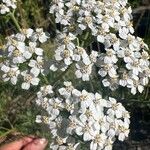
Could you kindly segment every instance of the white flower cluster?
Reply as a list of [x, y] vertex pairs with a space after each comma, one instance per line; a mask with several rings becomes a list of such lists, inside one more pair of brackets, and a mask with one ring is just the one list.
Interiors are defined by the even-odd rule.
[[0, 14], [5, 14], [9, 12], [10, 12], [11, 9], [16, 9], [17, 5], [16, 7], [16, 2], [18, 1], [14, 0], [0, 0], [3, 2], [0, 2]]
[[1, 71], [4, 73], [2, 77], [3, 77], [4, 81], [6, 81], [10, 80], [13, 85], [17, 84], [18, 77], [22, 79], [22, 86], [21, 84], [22, 89], [26, 89], [26, 90], [30, 88], [30, 85], [38, 85], [40, 80], [38, 76], [43, 73], [44, 69], [44, 65], [43, 50], [42, 48], [38, 47], [39, 44], [45, 42], [48, 38], [45, 33], [44, 33], [42, 28], [39, 28], [35, 31], [31, 29], [25, 29], [20, 33], [12, 35], [8, 37], [7, 38], [7, 43], [5, 46], [5, 51], [7, 59], [0, 65]]
[[79, 149], [80, 144], [85, 143], [88, 149], [93, 150], [112, 150], [112, 145], [118, 136], [118, 140], [122, 141], [128, 136], [129, 132], [130, 117], [129, 112], [125, 110], [121, 103], [117, 103], [117, 101], [113, 98], [109, 97], [109, 100], [103, 99], [99, 93], [90, 93], [85, 90], [80, 91], [74, 88], [71, 82], [64, 82], [65, 87], [59, 89], [59, 97], [54, 98], [52, 87], [51, 85], [46, 86], [42, 87], [40, 91], [37, 94], [37, 101], [36, 99], [37, 104], [47, 111], [48, 116], [38, 115], [36, 119], [36, 123], [44, 123], [48, 125], [51, 131], [52, 137], [54, 139], [49, 147], [53, 150], [72, 150]]
[[[51, 65], [50, 69], [54, 71], [56, 71], [58, 68], [62, 70], [63, 71], [70, 65], [74, 62], [75, 62], [76, 69], [75, 74], [77, 78], [82, 78], [83, 81], [89, 81], [90, 77], [90, 76], [92, 73], [92, 69], [95, 62], [97, 61], [98, 53], [97, 51], [92, 51], [90, 55], [88, 55], [86, 51], [83, 47], [77, 46], [76, 46], [73, 41], [77, 38], [71, 33], [67, 34], [65, 33], [60, 34], [62, 33], [58, 34], [58, 39], [57, 37], [58, 42], [58, 46], [56, 50], [55, 51], [55, 60], [56, 60], [55, 64]], [[62, 64], [64, 65], [60, 65], [60, 63]]]
[[[68, 66], [74, 62], [76, 66], [76, 70], [75, 74], [78, 78], [82, 78], [83, 81], [87, 81], [92, 73], [94, 63], [100, 68], [98, 73], [103, 79], [102, 83], [106, 87], [108, 87], [112, 90], [116, 90], [120, 86], [126, 87], [130, 89], [132, 94], [136, 94], [138, 90], [141, 94], [144, 90], [144, 86], [148, 84], [150, 75], [150, 67], [148, 50], [148, 46], [144, 43], [142, 39], [133, 35], [134, 31], [132, 21], [132, 12], [131, 7], [128, 6], [127, 0], [104, 0], [100, 1], [96, 0], [53, 0], [50, 9], [50, 13], [55, 14], [55, 22], [61, 24], [62, 28], [57, 38], [58, 47], [55, 52], [55, 59], [57, 63], [49, 68], [55, 70], [60, 69], [64, 71]], [[89, 54], [88, 50], [83, 48], [81, 42], [80, 37], [85, 35], [85, 33], [89, 33], [89, 34], [95, 41], [100, 43], [104, 45], [104, 53], [93, 51]]]
[[117, 0], [113, 1], [109, 0], [101, 0], [103, 1], [94, 0], [52, 0], [52, 4], [50, 8], [50, 13], [54, 14], [55, 12], [56, 19], [56, 23], [59, 23], [63, 25], [69, 30], [70, 28], [76, 32], [76, 35], [81, 33], [84, 30], [89, 29], [92, 31], [92, 35], [96, 36], [98, 41], [103, 43], [105, 39], [105, 35], [106, 35], [111, 32], [118, 31], [119, 31], [119, 33], [123, 39], [127, 37], [124, 36], [130, 32], [133, 33], [134, 31], [131, 21], [132, 17], [131, 12], [132, 12], [131, 7], [127, 7], [127, 0]]
[[[150, 68], [149, 55], [147, 51], [148, 50], [147, 46], [140, 38], [134, 39], [135, 38], [134, 36], [128, 35], [128, 39], [126, 41], [124, 40], [125, 44], [126, 44], [128, 40], [135, 39], [127, 46], [124, 46], [120, 47], [120, 49], [116, 51], [113, 49], [106, 49], [106, 53], [101, 55], [97, 63], [97, 66], [101, 68], [100, 69], [98, 73], [101, 74], [99, 75], [105, 79], [102, 80], [104, 87], [108, 87], [112, 90], [116, 90], [119, 86], [126, 87], [130, 89], [132, 94], [136, 94], [138, 90], [141, 94], [143, 92], [144, 88], [149, 82], [150, 72]], [[132, 48], [129, 47], [131, 46]]]

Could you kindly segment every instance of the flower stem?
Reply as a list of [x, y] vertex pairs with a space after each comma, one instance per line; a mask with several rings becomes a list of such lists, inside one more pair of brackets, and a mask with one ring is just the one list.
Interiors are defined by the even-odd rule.
[[48, 83], [49, 85], [49, 82], [46, 76], [42, 75], [42, 77], [47, 85]]
[[11, 129], [6, 132], [0, 136], [0, 139], [7, 136], [7, 135], [16, 131], [16, 129], [14, 128], [12, 129]]
[[80, 46], [79, 38], [77, 38], [77, 46]]
[[85, 42], [87, 39], [89, 35], [89, 32], [86, 32], [85, 37], [84, 35], [84, 40], [82, 41], [81, 46], [82, 48], [84, 46]]
[[17, 20], [14, 15], [14, 13], [10, 12], [9, 15], [15, 25], [17, 29], [17, 30], [21, 32], [21, 30], [20, 25], [19, 25]]
[[91, 91], [94, 92], [94, 88], [91, 77], [89, 81], [90, 83]]
[[59, 75], [57, 75], [59, 76], [55, 78], [57, 79], [53, 82], [52, 86], [53, 85], [54, 88], [58, 82], [62, 80], [64, 76], [70, 69], [74, 63], [72, 63], [64, 72]]

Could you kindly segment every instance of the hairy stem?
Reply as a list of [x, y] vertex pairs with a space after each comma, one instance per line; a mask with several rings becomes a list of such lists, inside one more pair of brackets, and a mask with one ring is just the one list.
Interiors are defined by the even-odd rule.
[[17, 19], [15, 18], [14, 13], [10, 12], [9, 15], [17, 29], [17, 30], [21, 32], [21, 28], [19, 24], [18, 23]]

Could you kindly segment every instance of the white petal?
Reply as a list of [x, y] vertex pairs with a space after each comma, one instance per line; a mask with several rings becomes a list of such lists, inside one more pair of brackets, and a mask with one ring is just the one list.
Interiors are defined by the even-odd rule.
[[23, 82], [21, 86], [22, 88], [23, 89], [29, 90], [28, 89], [30, 88], [30, 84], [25, 82], [24, 83]]
[[23, 54], [23, 55], [26, 59], [30, 59], [32, 57], [32, 53], [30, 53], [30, 52], [26, 50]]
[[32, 85], [38, 85], [40, 80], [38, 79], [40, 78], [33, 78], [31, 82]]
[[77, 127], [76, 130], [77, 135], [81, 136], [83, 134], [82, 127]]
[[90, 150], [97, 150], [97, 143], [95, 143], [92, 141], [90, 145]]
[[82, 74], [80, 70], [77, 70], [75, 73], [75, 74], [77, 78], [81, 78], [82, 76]]
[[35, 67], [31, 69], [30, 72], [36, 77], [39, 75], [40, 71], [40, 69]]
[[40, 48], [36, 48], [35, 51], [36, 54], [39, 55], [43, 55], [43, 49]]
[[120, 133], [118, 138], [120, 141], [124, 141], [125, 137], [124, 133]]
[[90, 141], [92, 137], [91, 136], [88, 132], [85, 132], [83, 136], [83, 140], [86, 141]]
[[16, 85], [17, 81], [17, 78], [16, 77], [12, 77], [11, 79], [11, 83], [14, 85]]
[[97, 36], [97, 41], [103, 43], [104, 43], [104, 36], [100, 35]]
[[10, 70], [10, 67], [6, 66], [7, 65], [2, 65], [1, 70], [6, 73]]

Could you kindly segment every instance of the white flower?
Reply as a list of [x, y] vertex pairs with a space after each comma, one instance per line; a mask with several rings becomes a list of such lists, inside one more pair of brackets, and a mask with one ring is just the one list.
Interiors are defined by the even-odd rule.
[[116, 118], [107, 117], [107, 121], [109, 122], [109, 128], [107, 132], [107, 135], [112, 139], [115, 137], [117, 129], [118, 129], [118, 124], [116, 123], [118, 123]]
[[9, 6], [8, 8], [5, 4], [1, 3], [3, 4], [0, 4], [0, 12], [1, 14], [5, 14], [9, 12], [10, 11]]
[[128, 124], [130, 124], [130, 113], [128, 111], [124, 110], [123, 113], [124, 122]]
[[36, 78], [38, 77], [33, 74], [29, 73], [26, 72], [28, 71], [25, 71], [21, 72], [22, 77], [23, 75], [24, 81], [21, 86], [23, 90], [24, 89], [27, 90], [30, 88], [30, 85], [35, 85], [35, 86], [39, 84], [40, 79], [38, 78]]
[[121, 12], [123, 15], [125, 22], [127, 22], [131, 20], [131, 14], [132, 12], [131, 7], [127, 7], [129, 8], [123, 8], [121, 11]]
[[113, 146], [113, 142], [115, 142], [110, 138], [109, 138], [105, 140], [105, 146], [104, 150], [112, 150]]
[[102, 28], [100, 28], [97, 32], [97, 41], [101, 43], [104, 43], [105, 39], [105, 37], [106, 33], [104, 32]]
[[82, 120], [78, 120], [77, 123], [76, 129], [75, 130], [76, 134], [80, 136], [83, 135], [83, 140], [86, 141], [91, 141], [89, 140], [93, 139], [93, 135], [92, 137], [94, 131], [93, 131], [91, 122], [87, 123], [88, 122], [83, 122]]
[[75, 130], [77, 126], [77, 120], [76, 116], [72, 116], [74, 115], [70, 116], [69, 117], [69, 124], [66, 130], [68, 131], [66, 131], [67, 133], [72, 135], [73, 134], [73, 130]]
[[149, 56], [148, 52], [147, 52], [143, 50], [142, 54], [141, 55], [141, 59], [139, 61], [140, 65], [144, 67], [148, 67], [150, 64], [149, 60], [150, 56]]
[[25, 54], [26, 48], [25, 43], [20, 41], [16, 41], [12, 39], [11, 40], [12, 43], [10, 45], [9, 44], [7, 48], [8, 50], [8, 54], [9, 52], [8, 57], [11, 57], [13, 62], [13, 63], [17, 64], [15, 63], [22, 63], [26, 61], [26, 59], [28, 59]]
[[[88, 107], [90, 108], [82, 109], [81, 110], [81, 115], [79, 117], [81, 120], [86, 122], [87, 121], [94, 122], [95, 120], [94, 119], [96, 112], [95, 108], [94, 110], [93, 107]], [[92, 104], [92, 103], [91, 102], [91, 104]]]
[[37, 115], [36, 118], [35, 122], [38, 123], [42, 123], [42, 116], [41, 115]]
[[118, 131], [117, 131], [119, 135], [118, 134], [118, 138], [120, 141], [124, 141], [127, 136], [128, 138], [129, 130], [129, 123], [128, 125], [125, 121], [125, 124], [122, 120], [118, 120]]
[[43, 32], [43, 28], [37, 28], [35, 33], [33, 35], [36, 40], [36, 38], [42, 43], [46, 42], [49, 37], [44, 33], [46, 32]]
[[24, 36], [25, 34], [27, 38], [30, 38], [32, 35], [34, 31], [33, 29], [29, 28], [28, 29], [24, 29], [22, 30], [24, 34]]
[[134, 59], [133, 61], [126, 64], [126, 67], [127, 69], [132, 71], [133, 75], [138, 75], [141, 71], [142, 73], [142, 69], [140, 64], [139, 59]]
[[5, 82], [9, 80], [10, 80], [13, 85], [16, 85], [18, 77], [18, 76], [20, 73], [20, 71], [18, 67], [16, 66], [14, 66], [10, 67], [4, 64], [2, 64], [1, 69], [4, 73], [2, 77], [3, 77], [3, 79]]
[[29, 47], [27, 47], [27, 49], [24, 54], [26, 57], [31, 58], [34, 53], [39, 56], [42, 56], [43, 54], [43, 49], [41, 48], [36, 47], [37, 44], [34, 42], [29, 42]]
[[129, 63], [133, 61], [132, 59], [134, 56], [134, 52], [131, 50], [126, 48], [126, 49], [121, 47], [119, 51], [117, 51], [117, 54], [119, 58], [123, 58], [125, 63]]
[[116, 66], [112, 64], [105, 64], [101, 65], [102, 68], [98, 71], [98, 75], [99, 74], [103, 77], [105, 77], [107, 74], [111, 77], [116, 77], [117, 73], [116, 70]]
[[64, 82], [65, 87], [61, 88], [58, 90], [61, 96], [62, 95], [67, 99], [68, 97], [69, 99], [71, 95], [73, 90], [74, 90], [74, 88], [71, 82]]
[[87, 54], [85, 49], [82, 47], [77, 46], [75, 50], [74, 51], [74, 55], [72, 56], [74, 61], [78, 61], [76, 62], [83, 60], [83, 61], [86, 65], [87, 60], [87, 58], [89, 62], [88, 55], [89, 54]]
[[60, 111], [60, 109], [62, 109], [64, 107], [61, 99], [55, 98], [51, 98], [53, 99], [49, 99], [48, 103], [49, 101], [49, 105], [47, 109], [48, 113], [50, 114], [53, 119], [54, 119], [59, 115]]
[[78, 64], [80, 63], [76, 64], [76, 66], [77, 70], [76, 70], [75, 74], [77, 78], [82, 78], [83, 81], [89, 81], [90, 80], [90, 76], [92, 72], [92, 67], [93, 65], [92, 64], [86, 65], [82, 63]]
[[94, 139], [92, 141], [90, 145], [90, 150], [92, 150], [103, 149], [105, 141], [107, 137], [105, 134], [101, 133], [102, 134], [96, 133], [98, 134], [94, 135]]
[[16, 9], [17, 5], [16, 7], [16, 2], [18, 1], [15, 0], [2, 0], [1, 4], [0, 5], [0, 12], [1, 14], [5, 14], [9, 12], [10, 12], [11, 9]]
[[65, 49], [65, 45], [62, 45], [56, 49], [55, 53], [55, 57], [56, 61], [60, 61], [63, 60], [66, 65], [70, 65], [72, 62], [73, 51], [71, 49], [69, 50], [70, 49]]
[[64, 138], [60, 137], [61, 136], [56, 136], [55, 139], [55, 141], [50, 144], [50, 148], [53, 150], [66, 150], [62, 148], [65, 148], [63, 146], [66, 144], [67, 140], [66, 142], [67, 138], [68, 137]]
[[92, 51], [89, 57], [90, 57], [90, 61], [93, 63], [96, 63], [98, 56], [98, 52], [96, 51]]
[[63, 12], [64, 4], [63, 0], [53, 0], [53, 2], [52, 0], [53, 4], [50, 8], [50, 13], [52, 13], [52, 14], [56, 11], [57, 13], [57, 10], [59, 14], [60, 13], [62, 15], [64, 11]]
[[144, 88], [142, 84], [141, 84], [138, 76], [134, 75], [133, 75], [131, 79], [128, 80], [128, 84], [127, 87], [131, 89], [131, 92], [134, 96], [137, 92], [137, 89], [141, 94], [143, 92]]
[[78, 101], [81, 103], [81, 107], [82, 111], [86, 110], [86, 108], [90, 106], [92, 104], [92, 100], [93, 96], [90, 94], [85, 90], [84, 90], [81, 92], [75, 89], [74, 89], [72, 93], [72, 94], [76, 96]]
[[43, 67], [44, 63], [43, 57], [38, 56], [36, 59], [38, 60], [35, 60], [31, 59], [28, 65], [33, 68], [30, 70], [31, 73], [37, 76], [41, 73], [43, 73], [44, 69], [43, 70], [44, 65]]
[[113, 98], [109, 97], [108, 106], [109, 107], [110, 107], [107, 112], [107, 113], [110, 117], [111, 115], [114, 116], [114, 115], [118, 118], [122, 118], [123, 114], [124, 108], [121, 103], [117, 103], [117, 101]]
[[129, 46], [130, 51], [136, 51], [140, 49], [140, 44], [136, 38], [134, 38], [136, 37], [130, 34], [127, 36], [127, 39]]
[[49, 93], [49, 95], [53, 93], [53, 87], [51, 85], [48, 85], [41, 87], [39, 92], [37, 94], [38, 99], [39, 98], [43, 98], [43, 97], [48, 95]]
[[64, 44], [65, 46], [65, 48], [69, 50], [74, 50], [75, 48], [75, 44], [71, 41], [74, 41], [76, 38], [76, 36], [71, 33], [65, 34], [67, 33], [63, 33], [58, 35], [58, 40], [61, 40], [57, 42], [61, 42], [62, 47]]
[[141, 75], [140, 81], [143, 86], [144, 84], [144, 86], [148, 84], [150, 76], [150, 69], [149, 68], [145, 68], [143, 71], [143, 73]]
[[118, 60], [115, 54], [116, 54], [114, 50], [112, 49], [106, 49], [106, 56], [104, 58], [104, 63], [107, 64], [113, 64], [117, 63]]
[[120, 28], [119, 31], [119, 36], [123, 39], [127, 39], [129, 31], [126, 27], [122, 27], [124, 28]]
[[67, 111], [71, 114], [73, 114], [73, 113], [75, 109], [75, 107], [73, 101], [70, 99], [66, 99], [65, 102], [65, 107]]
[[116, 74], [116, 76], [103, 79], [102, 82], [104, 86], [104, 87], [108, 87], [113, 91], [114, 91], [118, 88], [119, 82], [118, 76]]
[[[60, 90], [60, 98], [53, 98], [50, 99], [45, 97], [42, 101], [41, 106], [49, 113], [49, 117], [44, 120], [46, 124], [50, 125], [51, 133], [53, 136], [53, 138], [58, 138], [56, 143], [55, 140], [51, 145], [53, 149], [60, 149], [65, 150], [70, 147], [74, 149], [76, 144], [74, 142], [74, 135], [76, 134], [82, 138], [83, 138], [83, 141], [89, 141], [91, 150], [97, 149], [101, 149], [110, 150], [114, 141], [114, 137], [118, 136], [119, 140], [123, 140], [125, 136], [126, 138], [129, 132], [124, 130], [128, 129], [130, 121], [129, 118], [130, 118], [129, 114], [121, 104], [117, 102], [113, 97], [108, 100], [103, 99], [99, 93], [94, 94], [92, 93], [88, 93], [85, 89], [81, 92], [76, 89], [72, 88], [71, 82], [65, 82], [65, 87]], [[67, 116], [62, 113], [64, 110], [66, 113], [66, 108], [69, 112]], [[63, 137], [67, 137], [66, 139], [57, 136], [59, 135], [63, 135]], [[42, 117], [39, 117], [37, 121], [40, 122]], [[73, 141], [68, 143], [67, 140], [72, 140]], [[60, 121], [57, 120], [61, 117]], [[77, 105], [79, 107], [74, 107]], [[65, 90], [68, 88], [68, 91]], [[65, 97], [69, 97], [66, 99]]]
[[118, 51], [120, 47], [120, 39], [117, 38], [115, 34], [109, 33], [111, 34], [106, 35], [105, 38], [106, 38], [104, 44], [106, 48], [111, 48], [109, 47], [113, 46], [113, 49], [116, 51]]
[[130, 77], [125, 70], [122, 74], [122, 76], [120, 80], [119, 81], [119, 85], [123, 86], [123, 87], [127, 86], [128, 81], [130, 78]]
[[2, 2], [6, 4], [8, 7], [12, 7], [14, 10], [16, 8], [16, 4], [14, 4], [18, 1], [14, 0], [2, 0]]

